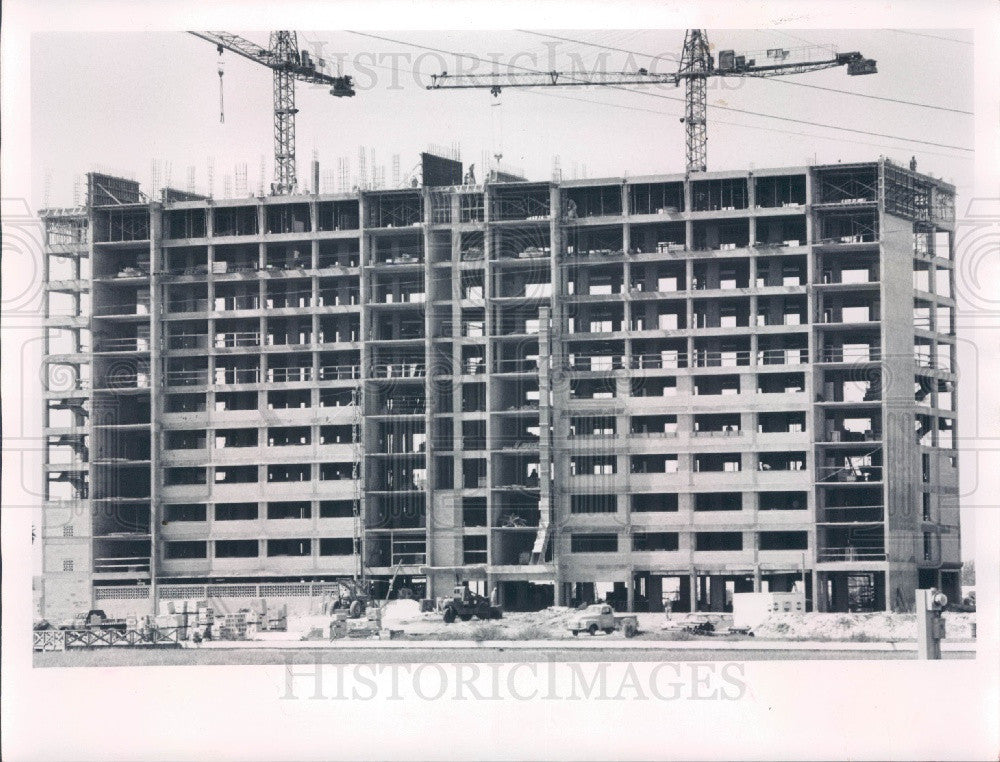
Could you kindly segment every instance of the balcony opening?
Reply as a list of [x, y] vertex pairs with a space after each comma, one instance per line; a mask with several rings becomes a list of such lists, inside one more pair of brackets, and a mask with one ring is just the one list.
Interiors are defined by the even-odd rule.
[[724, 219], [720, 220], [698, 220], [693, 223], [693, 247], [695, 251], [722, 250], [733, 250], [741, 248], [746, 248], [749, 244], [749, 221], [745, 219]]
[[799, 393], [804, 392], [805, 388], [804, 373], [771, 373], [757, 375], [757, 392], [763, 394], [776, 394]]
[[181, 450], [204, 449], [206, 446], [206, 432], [203, 430], [186, 430], [182, 431], [169, 431], [165, 432], [166, 446], [166, 450]]
[[168, 486], [203, 485], [207, 483], [206, 476], [206, 471], [204, 467], [174, 467], [164, 469], [164, 484]]
[[803, 433], [806, 429], [806, 412], [777, 412], [773, 413], [758, 413], [758, 433]]
[[307, 426], [299, 427], [273, 427], [267, 430], [267, 446], [272, 447], [295, 446], [303, 446], [311, 444], [311, 428]]
[[267, 406], [269, 410], [305, 409], [310, 407], [311, 403], [311, 391], [307, 389], [300, 389], [298, 390], [293, 390], [271, 391], [267, 393]]
[[632, 379], [630, 383], [630, 396], [639, 398], [644, 397], [671, 397], [676, 395], [677, 391], [677, 381], [675, 377], [642, 377]]
[[595, 455], [591, 456], [574, 456], [570, 458], [570, 472], [572, 476], [611, 475], [617, 473], [617, 460], [616, 456], [610, 455]]

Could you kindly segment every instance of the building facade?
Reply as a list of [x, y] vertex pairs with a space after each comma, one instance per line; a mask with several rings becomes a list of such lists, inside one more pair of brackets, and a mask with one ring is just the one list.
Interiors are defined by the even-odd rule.
[[607, 598], [637, 610], [725, 610], [736, 591], [803, 589], [815, 611], [910, 610], [916, 588], [935, 585], [956, 593], [960, 566], [955, 383], [953, 187], [880, 158], [877, 162], [692, 175], [450, 186], [213, 201], [172, 191], [149, 203], [134, 182], [92, 173], [85, 207], [42, 211], [46, 234], [44, 603], [50, 617], [126, 598], [141, 608], [185, 585], [315, 583], [364, 574], [383, 595], [391, 581], [431, 598], [466, 580], [513, 610]]

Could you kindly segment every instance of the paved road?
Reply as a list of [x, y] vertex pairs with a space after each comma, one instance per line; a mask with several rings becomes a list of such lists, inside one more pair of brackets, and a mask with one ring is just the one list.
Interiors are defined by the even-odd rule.
[[[34, 653], [34, 667], [192, 665], [260, 665], [315, 664], [318, 657], [326, 664], [414, 663], [437, 662], [443, 663], [561, 662], [698, 662], [797, 660], [883, 660], [915, 659], [914, 651], [791, 651], [778, 649], [761, 651], [736, 650], [652, 649], [622, 651], [612, 647], [605, 649], [507, 649], [499, 647], [473, 649], [417, 648], [385, 650], [364, 649], [247, 649], [125, 649]], [[973, 653], [944, 652], [944, 659], [972, 659]]]

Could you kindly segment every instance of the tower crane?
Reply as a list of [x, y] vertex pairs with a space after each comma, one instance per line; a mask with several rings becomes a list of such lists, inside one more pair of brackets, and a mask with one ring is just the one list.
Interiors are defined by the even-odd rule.
[[434, 75], [428, 89], [451, 89], [488, 88], [495, 97], [506, 87], [587, 86], [609, 86], [666, 84], [685, 85], [685, 112], [681, 120], [686, 128], [686, 170], [691, 173], [707, 171], [707, 78], [712, 77], [755, 77], [762, 78], [803, 73], [844, 66], [851, 76], [877, 73], [876, 61], [865, 57], [859, 52], [840, 53], [832, 52], [830, 57], [811, 61], [788, 61], [789, 51], [781, 48], [768, 49], [762, 62], [730, 50], [720, 51], [717, 65], [710, 51], [706, 30], [687, 29], [678, 71], [671, 73], [654, 73], [644, 69], [633, 72], [599, 72], [587, 73], [550, 71], [482, 74]]
[[[295, 116], [298, 110], [295, 105], [295, 80], [331, 86], [330, 94], [336, 97], [349, 97], [355, 94], [352, 78], [347, 75], [336, 75], [325, 72], [325, 62], [298, 48], [297, 35], [295, 31], [274, 31], [270, 33], [269, 48], [265, 48], [242, 37], [228, 32], [208, 32], [190, 31], [192, 35], [216, 45], [220, 56], [225, 49], [273, 70], [273, 78], [275, 175], [271, 193], [279, 195], [294, 192], [297, 185], [295, 155]], [[220, 66], [219, 73], [221, 83], [222, 71]]]

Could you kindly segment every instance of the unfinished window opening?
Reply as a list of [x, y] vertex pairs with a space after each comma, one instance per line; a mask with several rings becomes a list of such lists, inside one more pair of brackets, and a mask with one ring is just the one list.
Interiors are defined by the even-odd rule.
[[166, 446], [166, 450], [181, 450], [202, 449], [206, 447], [206, 434], [204, 430], [186, 430], [182, 431], [169, 431], [165, 432]]
[[269, 483], [292, 482], [300, 482], [309, 481], [311, 477], [311, 466], [308, 464], [274, 464], [267, 467], [267, 480]]
[[644, 214], [674, 214], [685, 211], [684, 204], [684, 190], [682, 181], [670, 183], [650, 183], [629, 185], [629, 195], [630, 213], [635, 215]]
[[168, 486], [197, 485], [203, 485], [207, 483], [206, 478], [206, 470], [202, 467], [174, 467], [164, 469], [164, 483]]
[[355, 514], [355, 502], [351, 500], [328, 500], [319, 502], [319, 516], [322, 519], [337, 518], [352, 518]]
[[757, 207], [764, 208], [795, 207], [803, 206], [806, 202], [806, 175], [783, 175], [777, 176], [757, 177], [755, 181], [755, 202]]
[[483, 193], [464, 193], [459, 196], [460, 223], [480, 223], [484, 221], [484, 211], [485, 205]]
[[207, 542], [203, 541], [174, 541], [165, 543], [165, 555], [168, 560], [185, 560], [202, 559], [207, 558]]
[[422, 197], [419, 191], [403, 191], [394, 193], [374, 194], [367, 194], [365, 199], [367, 212], [366, 227], [371, 228], [395, 228], [419, 225], [423, 219], [423, 208]]
[[749, 221], [745, 219], [737, 219], [733, 220], [698, 220], [693, 223], [693, 247], [695, 251], [720, 250], [732, 250], [740, 248], [746, 248], [749, 244]]
[[808, 503], [806, 492], [798, 491], [772, 491], [770, 492], [760, 492], [758, 500], [758, 506], [759, 510], [806, 510]]
[[564, 215], [567, 220], [598, 216], [620, 216], [622, 212], [622, 187], [619, 185], [564, 189]]
[[272, 520], [297, 519], [308, 519], [312, 517], [311, 505], [309, 501], [281, 501], [267, 503], [267, 519]]
[[258, 406], [258, 392], [216, 392], [214, 409], [218, 412], [256, 410]]
[[292, 390], [272, 391], [267, 393], [267, 405], [269, 410], [300, 409], [304, 409], [310, 407], [311, 403], [311, 391], [307, 389], [302, 389], [298, 390]]
[[677, 493], [651, 493], [647, 494], [635, 494], [631, 495], [631, 511], [639, 513], [654, 512], [677, 512], [679, 509], [679, 502]]
[[354, 554], [354, 538], [346, 537], [344, 538], [321, 538], [319, 542], [319, 554], [322, 556], [350, 556]]
[[311, 228], [309, 205], [298, 203], [283, 203], [267, 205], [266, 212], [267, 232], [277, 234], [310, 232]]
[[740, 453], [706, 453], [695, 455], [694, 462], [694, 470], [697, 472], [737, 472], [741, 471], [741, 457]]
[[633, 535], [632, 550], [639, 552], [653, 552], [676, 551], [679, 547], [679, 534], [675, 532], [637, 532]]
[[173, 522], [205, 522], [207, 519], [207, 505], [198, 503], [180, 503], [176, 504], [168, 504], [164, 506], [165, 519], [168, 523]]
[[215, 433], [215, 448], [219, 449], [249, 447], [256, 447], [258, 444], [258, 431], [254, 428], [239, 428], [235, 429], [218, 429]]
[[748, 208], [747, 178], [732, 178], [727, 179], [694, 181], [692, 185], [692, 211], [712, 211], [744, 209]]
[[694, 394], [698, 396], [712, 396], [735, 395], [740, 393], [740, 377], [735, 375], [713, 375], [709, 376], [694, 376], [693, 383]]
[[649, 455], [635, 455], [630, 457], [630, 469], [632, 474], [670, 474], [678, 472], [678, 454], [651, 454]]
[[257, 207], [251, 206], [241, 207], [221, 207], [214, 210], [213, 230], [215, 237], [220, 237], [244, 235], [257, 235], [259, 231], [258, 224], [258, 212]]
[[214, 541], [215, 558], [255, 558], [259, 556], [259, 541], [255, 539], [248, 539], [244, 540], [218, 540]]
[[760, 532], [758, 536], [759, 540], [758, 548], [763, 551], [772, 550], [808, 550], [808, 533], [804, 531], [774, 531], [772, 532]]
[[876, 202], [878, 191], [877, 166], [873, 164], [841, 167], [818, 168], [814, 170], [814, 194], [817, 204], [856, 204]]
[[215, 521], [241, 521], [256, 520], [258, 517], [258, 507], [257, 503], [243, 502], [234, 502], [230, 503], [219, 503], [215, 505]]
[[717, 493], [702, 493], [694, 495], [694, 510], [697, 512], [714, 511], [738, 511], [742, 510], [742, 494], [737, 492], [721, 492]]
[[743, 538], [742, 533], [736, 532], [697, 532], [695, 535], [695, 550], [705, 552], [732, 551], [738, 551], [743, 549]]
[[317, 204], [317, 226], [320, 231], [357, 230], [359, 226], [359, 202], [355, 200], [335, 201], [321, 202]]
[[617, 552], [618, 548], [618, 535], [609, 533], [592, 533], [588, 534], [572, 534], [571, 537], [570, 549], [572, 553], [598, 553]]
[[760, 453], [758, 457], [758, 470], [763, 471], [801, 471], [805, 469], [806, 465], [806, 452], [777, 452], [775, 453]]
[[612, 455], [597, 455], [593, 456], [575, 456], [570, 458], [570, 473], [574, 476], [607, 475], [614, 475], [617, 471], [617, 458]]
[[255, 466], [238, 466], [216, 467], [214, 474], [214, 484], [255, 483], [258, 481], [258, 468]]
[[509, 186], [494, 186], [492, 197], [491, 219], [500, 221], [511, 220], [539, 220], [546, 219], [551, 215], [550, 204], [550, 193], [548, 185], [534, 185], [524, 184]]
[[273, 427], [268, 430], [268, 438], [267, 443], [269, 447], [296, 446], [311, 445], [311, 431], [310, 427], [304, 426], [298, 427]]
[[570, 512], [574, 514], [605, 514], [617, 512], [617, 496], [613, 494], [571, 494]]
[[694, 416], [693, 432], [695, 436], [738, 436], [741, 431], [741, 417], [739, 413], [728, 413], [726, 414], [699, 414]]
[[[353, 480], [355, 477], [355, 464], [346, 462], [335, 462], [333, 463], [324, 463], [320, 464], [320, 480]], [[308, 466], [303, 466], [303, 468], [308, 468]]]
[[796, 247], [806, 244], [806, 223], [804, 215], [794, 217], [765, 217], [757, 220], [755, 245], [762, 247]]
[[307, 539], [271, 539], [266, 541], [268, 557], [307, 557], [311, 555], [311, 540]]
[[770, 413], [759, 413], [758, 418], [758, 424], [757, 429], [759, 433], [800, 433], [806, 431], [806, 412], [772, 412]]

